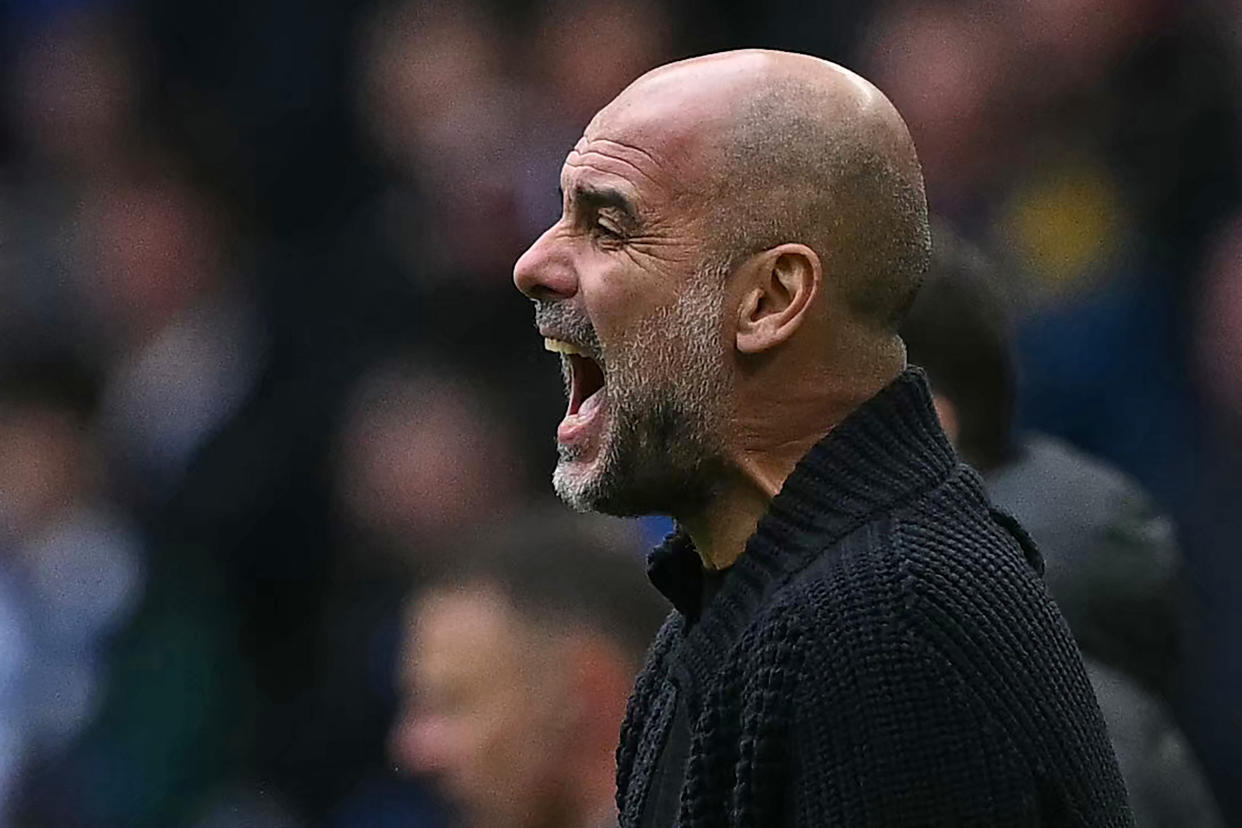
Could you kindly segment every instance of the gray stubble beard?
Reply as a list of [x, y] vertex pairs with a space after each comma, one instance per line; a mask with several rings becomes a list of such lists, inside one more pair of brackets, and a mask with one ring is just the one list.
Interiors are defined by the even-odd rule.
[[671, 514], [678, 516], [702, 509], [714, 494], [725, 465], [723, 440], [730, 376], [725, 362], [720, 330], [724, 277], [716, 267], [701, 270], [675, 304], [641, 323], [627, 343], [601, 356], [606, 379], [604, 413], [610, 420], [596, 471], [588, 476], [574, 475], [567, 466], [576, 459], [571, 448], [558, 446], [561, 457], [552, 480], [559, 496], [575, 509], [615, 515]]

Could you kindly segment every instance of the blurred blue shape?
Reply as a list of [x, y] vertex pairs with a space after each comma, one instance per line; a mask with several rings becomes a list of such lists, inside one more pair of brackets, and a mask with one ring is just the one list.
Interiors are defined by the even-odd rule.
[[653, 547], [662, 543], [668, 535], [676, 529], [675, 521], [670, 517], [662, 515], [652, 515], [639, 518], [639, 523], [644, 543], [649, 547]]
[[444, 828], [451, 824], [443, 807], [427, 787], [417, 782], [389, 777], [374, 778], [363, 784], [336, 812], [328, 824], [333, 828]]
[[0, 12], [11, 18], [14, 23], [20, 26], [37, 26], [57, 19], [69, 13], [105, 11], [128, 5], [128, 0], [8, 0], [0, 5]]

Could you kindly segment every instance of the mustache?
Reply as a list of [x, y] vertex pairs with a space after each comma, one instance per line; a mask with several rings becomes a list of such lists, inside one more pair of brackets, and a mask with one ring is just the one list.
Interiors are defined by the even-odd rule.
[[581, 348], [589, 353], [597, 356], [600, 352], [600, 345], [595, 329], [584, 313], [563, 302], [550, 302], [535, 300], [534, 320], [536, 328], [555, 333], [556, 337]]

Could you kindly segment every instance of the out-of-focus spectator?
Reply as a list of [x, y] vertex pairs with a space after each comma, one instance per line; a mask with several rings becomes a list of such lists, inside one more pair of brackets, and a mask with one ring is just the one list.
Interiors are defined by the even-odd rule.
[[516, 507], [525, 476], [509, 425], [497, 415], [498, 404], [488, 393], [455, 376], [452, 361], [427, 355], [382, 363], [358, 381], [342, 427], [339, 454], [339, 491], [346, 521], [366, 537], [407, 558], [403, 565], [434, 569], [435, 563], [413, 559], [482, 516], [506, 513]]
[[[444, 554], [456, 555], [449, 542], [479, 522], [516, 512], [527, 502], [526, 473], [510, 424], [497, 415], [501, 403], [469, 379], [472, 375], [447, 354], [415, 353], [382, 361], [363, 373], [351, 391], [344, 410], [334, 456], [334, 472], [339, 553], [332, 570], [319, 623], [320, 662], [334, 667], [316, 680], [314, 714], [326, 724], [302, 738], [307, 770], [339, 777], [330, 783], [351, 792], [332, 825], [365, 826], [378, 819], [417, 821], [433, 811], [423, 784], [394, 784], [381, 752], [396, 704], [394, 682], [403, 602], [410, 587], [445, 565]], [[350, 772], [333, 772], [331, 762], [351, 756]]]
[[201, 193], [174, 171], [155, 166], [90, 191], [83, 214], [86, 243], [78, 300], [90, 312], [96, 341], [108, 373], [100, 417], [111, 447], [140, 500], [166, 495], [183, 474], [194, 454], [245, 402], [263, 366], [265, 344], [250, 303], [235, 286], [225, 228]]
[[12, 47], [3, 67], [12, 70], [0, 76], [0, 120], [11, 124], [14, 144], [11, 162], [0, 174], [0, 325], [4, 332], [0, 350], [10, 355], [78, 350], [85, 348], [83, 328], [90, 316], [73, 294], [83, 277], [79, 258], [83, 247], [81, 201], [90, 186], [102, 186], [128, 164], [140, 139], [139, 112], [140, 89], [130, 43], [117, 15], [79, 3], [56, 8], [30, 9], [5, 42]]
[[1195, 328], [1192, 335], [1194, 342], [1194, 361], [1197, 382], [1218, 413], [1220, 424], [1242, 439], [1242, 213], [1224, 224], [1209, 247], [1200, 295], [1194, 312]]
[[1014, 435], [1015, 386], [1006, 308], [996, 289], [997, 275], [984, 257], [941, 226], [936, 234], [931, 271], [901, 330], [912, 361], [928, 370], [938, 414], [961, 456], [982, 473], [990, 498], [1014, 514], [1037, 541], [1046, 563], [1045, 578], [1091, 668], [1089, 672], [1111, 733], [1139, 826], [1220, 825], [1188, 744], [1167, 711], [1180, 679], [1183, 634], [1186, 628], [1182, 561], [1169, 520], [1132, 481], [1098, 461], [1041, 434]]
[[1005, 77], [1005, 51], [999, 23], [970, 4], [945, 3], [925, 4], [895, 3], [879, 16], [858, 51], [868, 74], [893, 101], [906, 120], [919, 151], [931, 205], [952, 215], [966, 208], [1008, 159], [1006, 132], [1012, 125], [999, 115], [1005, 111], [1002, 88]]
[[394, 178], [380, 215], [390, 243], [418, 278], [490, 279], [506, 271], [522, 240], [515, 201], [520, 147], [515, 140], [523, 93], [505, 71], [505, 35], [480, 2], [447, 3], [436, 0], [402, 0], [380, 6], [365, 26], [360, 52], [360, 113], [363, 126]]
[[111, 639], [135, 608], [142, 591], [145, 565], [143, 543], [136, 526], [109, 500], [101, 452], [93, 425], [96, 393], [94, 381], [84, 370], [65, 363], [11, 364], [0, 373], [0, 578], [4, 588], [0, 600], [4, 634], [0, 653], [7, 657], [19, 646], [23, 656], [16, 666], [4, 657], [0, 690], [6, 712], [0, 737], [0, 776], [7, 777], [21, 762], [52, 762], [95, 716], [108, 667]]
[[549, 93], [559, 118], [581, 128], [602, 105], [613, 98], [636, 77], [666, 61], [674, 49], [672, 39], [675, 22], [667, 5], [649, 1], [595, 0], [574, 3], [569, 0], [550, 0], [541, 6], [536, 24], [536, 35], [524, 57], [533, 64], [532, 82]]
[[460, 810], [464, 825], [515, 828], [600, 828], [615, 824], [615, 747], [627, 697], [645, 649], [668, 610], [644, 581], [638, 537], [629, 525], [558, 511], [535, 515], [454, 548], [454, 565], [418, 594], [410, 609], [402, 674], [405, 707], [392, 735], [393, 750], [402, 771], [433, 775]]
[[1224, 828], [1224, 822], [1201, 773], [1196, 759], [1181, 731], [1172, 719], [1167, 708], [1124, 673], [1114, 670], [1087, 656], [1084, 662], [1105, 719], [1127, 790], [1137, 828]]
[[55, 183], [66, 179], [103, 177], [131, 154], [136, 134], [139, 92], [133, 58], [128, 50], [121, 21], [105, 8], [90, 8], [93, 4], [69, 3], [56, 10], [51, 3], [46, 13], [30, 15], [17, 50], [7, 94], [20, 148]]
[[1173, 262], [1194, 254], [1204, 229], [1237, 199], [1238, 177], [1230, 135], [1237, 130], [1227, 97], [1235, 92], [1221, 31], [1203, 14], [1204, 4], [1176, 4], [1160, 0], [1094, 3], [1089, 8], [1056, 0], [999, 5], [970, 1], [962, 3], [885, 4], [858, 50], [860, 60], [906, 116], [923, 159], [931, 207], [953, 219], [972, 238], [993, 240], [1023, 265], [1004, 276], [1023, 285], [1028, 310], [1092, 290], [1143, 261]]

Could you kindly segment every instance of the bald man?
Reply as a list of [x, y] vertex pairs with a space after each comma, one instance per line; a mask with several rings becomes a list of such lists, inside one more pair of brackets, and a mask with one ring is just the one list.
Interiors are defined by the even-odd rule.
[[675, 63], [643, 75], [594, 117], [562, 166], [563, 214], [515, 264], [514, 282], [535, 304], [537, 327], [562, 361], [570, 404], [557, 432], [556, 490], [572, 506], [620, 515], [672, 514], [679, 528], [649, 559], [649, 577], [674, 605], [632, 693], [618, 752], [618, 803], [622, 826], [1124, 826], [1132, 823], [1097, 705], [1070, 634], [1041, 582], [1039, 556], [1017, 523], [991, 509], [976, 474], [957, 460], [936, 418], [924, 374], [907, 366], [897, 327], [917, 290], [931, 248], [921, 172], [909, 134], [889, 100], [862, 78], [823, 60], [778, 52], [740, 51]]

